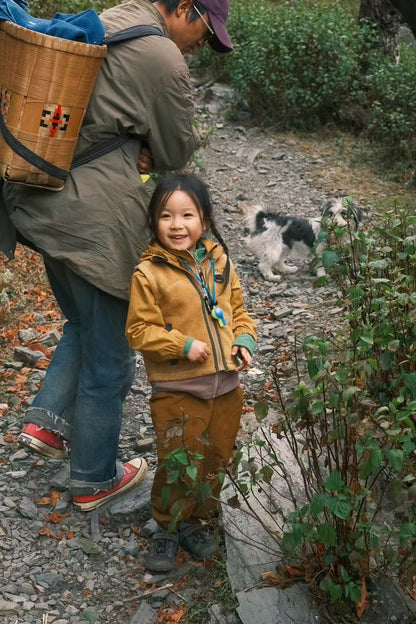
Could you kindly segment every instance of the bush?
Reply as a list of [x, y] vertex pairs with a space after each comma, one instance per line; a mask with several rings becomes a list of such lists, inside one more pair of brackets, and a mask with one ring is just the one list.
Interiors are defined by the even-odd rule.
[[399, 64], [379, 54], [375, 54], [371, 59], [371, 67], [368, 71], [363, 89], [365, 105], [369, 113], [368, 136], [384, 143], [388, 149], [390, 158], [413, 162], [416, 151], [416, 100], [413, 87], [416, 83], [416, 49], [406, 46], [402, 46]]
[[114, 0], [32, 0], [29, 7], [30, 13], [33, 17], [45, 19], [51, 19], [55, 13], [59, 12], [73, 14], [81, 12], [91, 8], [95, 9], [97, 13], [100, 13], [106, 9], [119, 3]]
[[[249, 443], [245, 452], [250, 468], [232, 481], [244, 498], [274, 483], [274, 473], [287, 481], [294, 511], [286, 517], [280, 534], [275, 536], [287, 559], [307, 581], [317, 582], [333, 603], [341, 599], [355, 603], [358, 613], [365, 609], [367, 602], [366, 579], [375, 571], [403, 572], [415, 562], [416, 510], [410, 501], [400, 519], [383, 516], [383, 503], [387, 493], [415, 481], [413, 454], [415, 449], [416, 379], [416, 217], [396, 207], [373, 232], [345, 242], [345, 231], [334, 228], [329, 232], [327, 249], [322, 256], [322, 262], [340, 290], [342, 303], [346, 308], [346, 326], [340, 334], [329, 338], [307, 337], [303, 345], [303, 356], [295, 351], [285, 364], [277, 362], [273, 374], [279, 399], [277, 407], [279, 417], [262, 439]], [[293, 454], [293, 465], [282, 467], [274, 441], [285, 438]], [[290, 480], [295, 471], [294, 465], [300, 474], [304, 489], [303, 500], [297, 500], [290, 486]], [[297, 388], [286, 400], [281, 389], [285, 376], [297, 375], [299, 383]], [[256, 415], [260, 421], [267, 415], [267, 404], [260, 402], [256, 407]], [[280, 573], [280, 582], [288, 582], [286, 565]], [[240, 466], [243, 452], [234, 458]]]
[[360, 67], [360, 55], [368, 31], [356, 29], [351, 14], [338, 7], [332, 8], [311, 8], [304, 4], [298, 4], [295, 9], [286, 4], [277, 6], [264, 0], [254, 4], [246, 0], [234, 4], [230, 15], [229, 26], [234, 46], [234, 52], [227, 61], [227, 70], [232, 83], [240, 94], [246, 99], [253, 114], [265, 122], [287, 127], [313, 127], [337, 117], [339, 108], [348, 96]]
[[220, 79], [229, 81], [236, 88], [238, 104], [244, 98], [253, 117], [260, 123], [277, 125], [286, 129], [314, 129], [331, 122], [377, 142], [390, 169], [395, 167], [401, 172], [413, 169], [416, 152], [416, 100], [414, 96], [414, 87], [416, 76], [416, 50], [410, 46], [402, 45], [400, 62], [396, 63], [379, 48], [377, 31], [365, 25], [358, 25], [355, 13], [338, 3], [328, 6], [311, 4], [306, 1], [298, 3], [278, 3], [262, 0], [254, 3], [249, 0], [240, 0], [231, 4], [229, 28], [235, 51], [224, 58], [204, 50], [201, 55], [202, 66], [212, 70]]

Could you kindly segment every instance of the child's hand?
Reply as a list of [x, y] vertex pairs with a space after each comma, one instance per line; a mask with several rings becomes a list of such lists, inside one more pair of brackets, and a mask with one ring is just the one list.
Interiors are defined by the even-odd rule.
[[194, 339], [191, 345], [188, 355], [185, 357], [192, 362], [203, 362], [209, 357], [211, 353], [206, 343], [198, 340]]
[[245, 347], [236, 345], [232, 347], [232, 353], [231, 351], [232, 356], [236, 358], [238, 356], [242, 361], [236, 368], [237, 371], [244, 370], [249, 370], [252, 361], [252, 357], [249, 351]]

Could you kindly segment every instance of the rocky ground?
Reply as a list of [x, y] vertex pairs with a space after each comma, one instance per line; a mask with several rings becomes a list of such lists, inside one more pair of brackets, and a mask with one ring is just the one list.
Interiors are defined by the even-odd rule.
[[[26, 351], [15, 351], [6, 342], [7, 326], [3, 335], [2, 371], [11, 381], [0, 386], [0, 620], [6, 624], [80, 624], [86, 622], [121, 624], [192, 622], [203, 624], [239, 624], [225, 573], [224, 551], [220, 521], [214, 527], [220, 545], [217, 557], [203, 564], [194, 562], [183, 552], [178, 553], [178, 567], [171, 575], [153, 576], [144, 571], [143, 558], [152, 529], [149, 511], [150, 476], [133, 496], [92, 513], [83, 513], [73, 508], [66, 490], [67, 470], [65, 463], [37, 458], [18, 446], [16, 437], [21, 428], [24, 407], [41, 382], [44, 372]], [[317, 216], [323, 203], [341, 186], [339, 176], [331, 176], [329, 161], [300, 147], [295, 139], [280, 137], [252, 126], [248, 120], [228, 122], [224, 113], [234, 99], [232, 93], [218, 85], [197, 89], [198, 118], [203, 130], [209, 130], [209, 138], [191, 167], [210, 183], [218, 223], [242, 281], [247, 307], [258, 323], [259, 343], [251, 371], [242, 375], [246, 403], [241, 428], [242, 439], [256, 426], [252, 407], [260, 398], [275, 399], [275, 390], [271, 381], [271, 369], [276, 357], [283, 360], [298, 334], [324, 332], [338, 324], [342, 307], [333, 288], [314, 289], [307, 262], [299, 262], [300, 272], [278, 283], [265, 282], [258, 272], [256, 259], [249, 255], [242, 239], [244, 234], [244, 206], [261, 201], [265, 207], [307, 217]], [[139, 357], [136, 380], [128, 396], [120, 445], [120, 459], [125, 461], [139, 454], [145, 457], [151, 471], [155, 468], [153, 434], [148, 408], [149, 388]], [[48, 333], [60, 323], [47, 312], [38, 313], [26, 325], [28, 333], [19, 334], [21, 346], [34, 350], [33, 343], [43, 345], [40, 355], [49, 355], [57, 335]], [[26, 377], [27, 396], [22, 404], [14, 399], [18, 386], [19, 375]], [[344, 187], [344, 191], [353, 195], [352, 189]]]

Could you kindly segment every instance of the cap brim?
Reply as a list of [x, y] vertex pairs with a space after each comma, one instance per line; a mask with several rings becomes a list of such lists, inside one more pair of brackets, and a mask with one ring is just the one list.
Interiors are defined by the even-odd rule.
[[231, 40], [226, 29], [225, 23], [219, 19], [216, 15], [212, 13], [207, 9], [208, 14], [213, 31], [214, 29], [215, 36], [210, 43], [210, 47], [215, 51], [219, 53], [227, 53], [232, 51], [233, 47]]

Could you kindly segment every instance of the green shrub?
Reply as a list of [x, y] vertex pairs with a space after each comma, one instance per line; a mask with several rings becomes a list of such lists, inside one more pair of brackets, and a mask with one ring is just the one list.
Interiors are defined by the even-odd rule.
[[354, 21], [350, 13], [337, 6], [333, 8], [312, 8], [302, 3], [294, 8], [288, 5], [274, 5], [265, 0], [254, 3], [245, 0], [232, 4], [229, 25], [235, 51], [227, 60], [227, 71], [236, 90], [246, 99], [253, 114], [266, 122], [288, 127], [312, 127], [337, 117], [340, 106], [348, 96], [356, 74], [360, 69], [360, 54], [368, 32], [354, 28]]
[[30, 11], [31, 15], [37, 18], [50, 19], [55, 13], [59, 12], [73, 14], [81, 12], [91, 8], [95, 9], [97, 13], [100, 13], [106, 9], [120, 3], [114, 0], [32, 0], [30, 3]]
[[[346, 308], [346, 325], [342, 332], [328, 339], [308, 336], [303, 343], [303, 356], [295, 351], [285, 364], [277, 362], [273, 376], [278, 392], [278, 418], [262, 441], [248, 443], [246, 453], [256, 470], [247, 471], [234, 481], [244, 498], [271, 484], [273, 473], [287, 478], [294, 470], [290, 465], [282, 468], [273, 446], [273, 437], [286, 438], [304, 485], [304, 500], [297, 500], [290, 489], [294, 511], [286, 517], [282, 531], [276, 538], [282, 546], [286, 559], [298, 565], [306, 580], [319, 579], [319, 586], [333, 602], [343, 599], [357, 604], [363, 599], [366, 579], [377, 570], [403, 572], [415, 561], [415, 507], [409, 503], [404, 520], [381, 518], [385, 494], [416, 480], [412, 460], [415, 447], [416, 378], [416, 217], [396, 206], [372, 232], [345, 240], [345, 231], [334, 227], [328, 234], [327, 246], [321, 260], [341, 292], [341, 302]], [[298, 375], [299, 385], [286, 400], [283, 396], [284, 376]], [[258, 421], [267, 416], [267, 404], [259, 403], [255, 408]], [[235, 458], [241, 464], [241, 453]]]
[[367, 132], [370, 137], [383, 142], [388, 147], [390, 156], [396, 159], [413, 160], [416, 148], [416, 101], [414, 85], [416, 84], [416, 50], [408, 46], [402, 46], [399, 64], [377, 53], [371, 60], [371, 68], [367, 74], [364, 89], [366, 105], [369, 113], [369, 122]]

